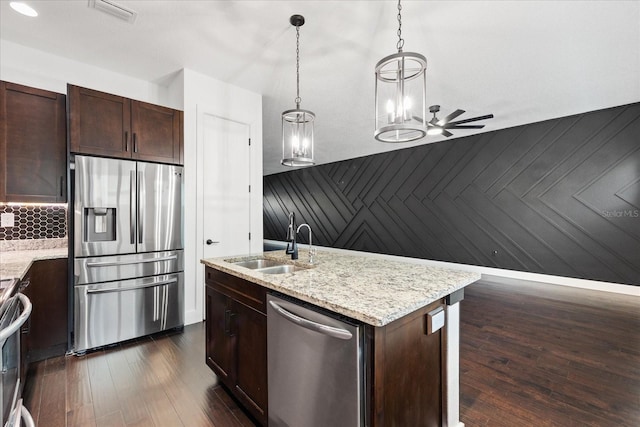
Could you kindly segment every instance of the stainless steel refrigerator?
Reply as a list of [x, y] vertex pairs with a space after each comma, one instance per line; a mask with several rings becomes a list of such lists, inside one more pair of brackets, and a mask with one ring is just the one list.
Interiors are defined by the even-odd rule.
[[184, 289], [182, 167], [178, 166], [76, 155], [74, 159], [73, 217], [74, 291], [73, 351], [77, 353], [114, 343], [181, 326], [184, 322]]

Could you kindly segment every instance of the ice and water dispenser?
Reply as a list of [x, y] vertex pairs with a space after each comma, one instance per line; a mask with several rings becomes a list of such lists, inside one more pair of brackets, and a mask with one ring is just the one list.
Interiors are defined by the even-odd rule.
[[116, 241], [116, 208], [102, 207], [97, 207], [89, 208], [85, 207], [83, 212], [84, 238], [85, 243], [86, 242]]

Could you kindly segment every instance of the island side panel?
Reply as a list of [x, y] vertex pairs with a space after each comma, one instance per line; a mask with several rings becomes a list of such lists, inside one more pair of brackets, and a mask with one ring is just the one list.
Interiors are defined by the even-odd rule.
[[444, 402], [446, 391], [446, 382], [443, 377], [446, 354], [446, 336], [444, 327], [430, 334], [427, 330], [427, 314], [435, 309], [444, 305], [444, 298], [382, 327], [367, 326], [367, 336], [371, 341], [367, 347], [371, 362], [367, 370], [369, 401], [371, 405], [368, 410], [370, 425], [374, 427], [393, 426], [442, 426]]

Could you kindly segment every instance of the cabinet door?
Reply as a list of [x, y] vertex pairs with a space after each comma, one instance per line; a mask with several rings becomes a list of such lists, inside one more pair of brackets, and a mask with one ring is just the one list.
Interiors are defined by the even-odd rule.
[[232, 315], [231, 300], [224, 295], [214, 290], [210, 287], [206, 285], [206, 362], [228, 387], [233, 387], [235, 367], [234, 358], [234, 342], [231, 329]]
[[67, 349], [68, 325], [67, 313], [68, 301], [67, 270], [68, 266], [67, 259], [61, 259], [36, 261], [32, 266], [27, 275], [31, 284], [23, 292], [31, 301], [33, 307], [31, 315], [28, 321], [28, 337], [27, 348], [29, 360], [34, 361], [65, 354]]
[[3, 122], [0, 146], [0, 201], [11, 202], [39, 202], [46, 203], [66, 201], [66, 132], [65, 95], [1, 81], [0, 94], [0, 109]]
[[131, 101], [127, 98], [109, 94], [68, 84], [69, 107], [70, 151], [76, 153], [122, 158], [130, 158], [132, 150], [131, 118]]
[[239, 392], [238, 396], [249, 410], [263, 425], [267, 425], [267, 323], [265, 315], [236, 301], [234, 307], [237, 334], [236, 351], [237, 366], [236, 379], [236, 388]]
[[181, 164], [182, 151], [181, 144], [181, 122], [182, 112], [164, 107], [138, 101], [131, 101], [133, 141], [133, 159], [166, 163]]

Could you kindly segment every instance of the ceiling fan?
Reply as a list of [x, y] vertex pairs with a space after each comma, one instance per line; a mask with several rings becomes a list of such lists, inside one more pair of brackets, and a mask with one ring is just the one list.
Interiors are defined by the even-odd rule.
[[[433, 105], [429, 107], [429, 112], [433, 114], [432, 119], [427, 124], [428, 129], [427, 132], [428, 135], [437, 135], [441, 134], [447, 137], [454, 135], [448, 129], [480, 129], [484, 127], [484, 125], [466, 125], [466, 123], [489, 119], [495, 116], [491, 114], [456, 121], [452, 121], [464, 113], [465, 113], [465, 110], [458, 109], [442, 119], [438, 119], [436, 115], [440, 110], [440, 105]], [[414, 116], [414, 120], [422, 122], [422, 118]]]

